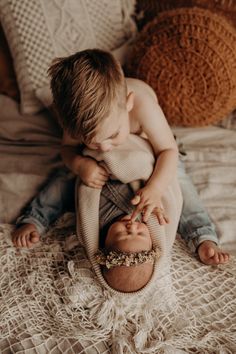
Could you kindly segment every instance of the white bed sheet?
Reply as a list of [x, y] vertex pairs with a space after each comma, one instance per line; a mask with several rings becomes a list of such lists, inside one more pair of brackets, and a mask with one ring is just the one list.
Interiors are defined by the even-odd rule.
[[217, 232], [222, 246], [236, 256], [236, 162], [236, 131], [217, 127], [210, 126], [205, 128], [175, 128], [174, 132], [182, 143], [184, 149], [187, 153], [185, 162], [187, 170], [191, 177], [210, 215], [216, 226]]

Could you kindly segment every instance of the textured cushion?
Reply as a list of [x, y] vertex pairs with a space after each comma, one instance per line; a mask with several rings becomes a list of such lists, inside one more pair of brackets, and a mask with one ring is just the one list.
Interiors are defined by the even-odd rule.
[[17, 84], [14, 70], [13, 63], [9, 48], [2, 28], [0, 25], [0, 94], [3, 94], [8, 96], [18, 101], [19, 99], [19, 90]]
[[109, 1], [107, 0], [66, 0], [62, 1], [50, 0], [0, 0], [0, 13], [2, 24], [8, 40], [11, 51], [13, 55], [15, 68], [20, 89], [22, 104], [21, 108], [24, 113], [35, 113], [43, 106], [37, 98], [34, 91], [48, 84], [47, 70], [53, 58], [63, 56], [69, 55], [77, 51], [95, 47], [107, 50], [111, 50], [116, 48], [122, 44], [131, 34], [135, 27], [130, 15], [132, 14], [134, 7], [134, 1], [122, 0]]
[[[111, 51], [112, 55], [121, 63], [122, 67], [125, 63], [127, 56], [132, 48], [132, 44], [133, 38], [128, 39], [123, 45]], [[53, 102], [53, 99], [51, 90], [48, 84], [36, 90], [36, 95], [39, 100], [40, 100], [44, 107], [52, 109], [51, 108], [51, 106]]]
[[138, 27], [141, 28], [146, 24], [155, 18], [160, 12], [178, 8], [183, 7], [193, 7], [195, 6], [207, 9], [221, 14], [225, 16], [232, 24], [236, 26], [236, 2], [233, 0], [224, 1], [226, 0], [163, 0], [153, 1], [141, 0], [137, 0], [137, 4], [136, 9], [140, 15], [137, 19]]
[[161, 106], [170, 124], [174, 125], [197, 126], [210, 124], [223, 118], [236, 107], [236, 30], [227, 21], [224, 17], [214, 14], [208, 10], [197, 8], [182, 8], [164, 12], [143, 28], [135, 43], [127, 65], [128, 74], [142, 79], [151, 85], [156, 92]]

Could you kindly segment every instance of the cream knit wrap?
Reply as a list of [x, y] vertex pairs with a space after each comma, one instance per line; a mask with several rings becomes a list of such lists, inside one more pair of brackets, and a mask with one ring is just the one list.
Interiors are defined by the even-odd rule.
[[[150, 288], [159, 273], [161, 273], [165, 264], [168, 259], [170, 251], [174, 241], [181, 211], [182, 203], [182, 198], [179, 185], [176, 176], [173, 176], [172, 182], [167, 189], [163, 197], [163, 207], [170, 220], [169, 224], [162, 226], [157, 222], [157, 218], [152, 215], [147, 223], [153, 242], [153, 247], [158, 247], [160, 251], [160, 257], [155, 261], [153, 274], [147, 285], [143, 288], [136, 292], [130, 293], [121, 293], [111, 288], [107, 283], [103, 277], [100, 266], [96, 262], [94, 256], [99, 247], [99, 206], [101, 190], [89, 187], [77, 181], [76, 187], [77, 233], [80, 241], [85, 248], [89, 259], [96, 274], [101, 284], [112, 292], [122, 294], [129, 296], [145, 291]], [[126, 143], [109, 152], [99, 152], [95, 150], [85, 149], [84, 155], [92, 157], [107, 169], [114, 179], [117, 179], [124, 183], [130, 183], [135, 192], [140, 186], [142, 181], [147, 181], [151, 175], [154, 167], [155, 161], [152, 149], [147, 140], [135, 135], [131, 135]]]

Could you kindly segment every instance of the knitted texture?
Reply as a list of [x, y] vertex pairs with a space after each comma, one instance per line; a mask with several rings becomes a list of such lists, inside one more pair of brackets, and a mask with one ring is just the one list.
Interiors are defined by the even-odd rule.
[[[99, 203], [101, 190], [92, 188], [78, 182], [78, 191], [76, 192], [77, 202], [77, 213], [78, 217], [77, 224], [79, 238], [84, 245], [89, 258], [101, 284], [114, 294], [127, 296], [140, 295], [140, 293], [149, 290], [153, 285], [153, 283], [157, 284], [159, 278], [169, 259], [170, 250], [174, 241], [181, 211], [182, 199], [180, 189], [176, 178], [173, 178], [173, 182], [164, 194], [162, 200], [164, 209], [170, 220], [170, 223], [164, 226], [159, 225], [156, 216], [151, 216], [147, 224], [152, 238], [153, 248], [159, 248], [160, 252], [160, 257], [154, 262], [154, 271], [150, 281], [143, 289], [133, 293], [122, 293], [114, 290], [107, 284], [101, 272], [101, 267], [96, 261], [95, 256], [99, 247]], [[154, 159], [151, 147], [147, 140], [135, 135], [131, 135], [124, 144], [109, 152], [99, 152], [96, 150], [85, 150], [85, 154], [94, 158], [98, 161], [100, 161], [113, 177], [124, 183], [130, 183], [135, 191], [140, 186], [137, 181], [146, 181], [152, 175], [155, 160]], [[131, 183], [136, 181], [135, 185]]]
[[182, 8], [175, 10], [163, 12], [143, 29], [136, 40], [126, 68], [128, 75], [142, 79], [152, 86], [156, 93], [161, 106], [170, 124], [174, 125], [195, 126], [203, 126], [220, 120], [236, 108], [236, 30], [221, 16], [214, 14], [210, 11], [198, 8]]
[[35, 113], [42, 108], [41, 102], [37, 99], [35, 91], [43, 87], [49, 87], [49, 78], [47, 72], [48, 68], [55, 57], [60, 57], [67, 56], [81, 50], [92, 48], [98, 48], [110, 51], [119, 47], [130, 37], [135, 30], [134, 22], [131, 17], [134, 7], [134, 1], [120, 0], [111, 1], [103, 0], [29, 0], [0, 0], [0, 19], [10, 47], [14, 62], [15, 69], [21, 95], [21, 106], [23, 113]]
[[[49, 354], [82, 354], [154, 354], [161, 353], [168, 354], [193, 353], [197, 354], [236, 353], [236, 284], [235, 280], [236, 262], [233, 258], [230, 263], [224, 266], [212, 267], [203, 265], [187, 250], [185, 245], [179, 239], [175, 242], [172, 254], [171, 274], [172, 278], [172, 292], [168, 273], [163, 275], [163, 282], [157, 286], [149, 293], [129, 302], [127, 298], [116, 299], [100, 285], [75, 235], [75, 221], [72, 214], [66, 214], [44, 237], [41, 244], [30, 250], [17, 250], [11, 243], [12, 225], [0, 225], [0, 264], [1, 268], [0, 279], [1, 288], [0, 307], [0, 320], [1, 326], [0, 353]], [[170, 299], [173, 291], [175, 295], [175, 302]]]
[[157, 0], [159, 1], [153, 0], [137, 0], [136, 8], [137, 16], [137, 20], [138, 28], [140, 29], [146, 24], [154, 19], [160, 12], [178, 8], [183, 7], [193, 7], [195, 6], [211, 10], [218, 13], [224, 15], [235, 27], [236, 23], [236, 2], [233, 0]]

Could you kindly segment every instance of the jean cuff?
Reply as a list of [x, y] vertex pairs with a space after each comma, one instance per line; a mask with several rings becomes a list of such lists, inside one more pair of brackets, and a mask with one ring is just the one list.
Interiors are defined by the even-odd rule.
[[41, 235], [46, 232], [47, 227], [46, 227], [40, 223], [41, 222], [32, 216], [23, 216], [25, 215], [21, 216], [16, 220], [16, 225], [22, 224], [26, 224], [29, 223], [34, 225], [40, 235]]
[[191, 252], [196, 253], [198, 247], [202, 242], [207, 241], [211, 241], [215, 243], [217, 245], [219, 244], [219, 240], [218, 240], [217, 236], [213, 235], [200, 235], [202, 236], [197, 236], [188, 242], [188, 245], [191, 251]]

